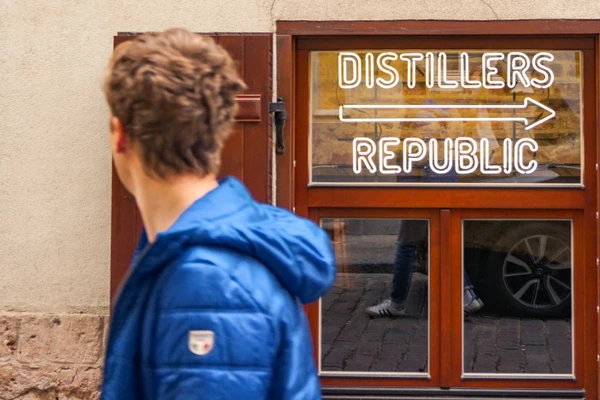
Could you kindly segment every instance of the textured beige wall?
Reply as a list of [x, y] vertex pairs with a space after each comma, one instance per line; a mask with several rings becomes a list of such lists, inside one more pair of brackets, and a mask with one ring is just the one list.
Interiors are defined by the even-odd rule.
[[600, 0], [554, 0], [534, 1], [512, 0], [419, 1], [381, 0], [361, 1], [291, 0], [146, 0], [142, 1], [92, 0], [61, 0], [45, 1], [0, 0], [0, 189], [0, 311], [105, 312], [108, 304], [110, 234], [110, 154], [105, 140], [108, 115], [100, 89], [102, 71], [112, 48], [112, 36], [119, 31], [160, 30], [170, 26], [184, 26], [195, 31], [254, 32], [270, 31], [278, 19], [316, 20], [373, 19], [468, 19], [593, 18], [600, 18]]

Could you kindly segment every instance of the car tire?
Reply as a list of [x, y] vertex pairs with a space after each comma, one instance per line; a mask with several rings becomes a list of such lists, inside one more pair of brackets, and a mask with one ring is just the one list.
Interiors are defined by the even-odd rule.
[[519, 225], [500, 237], [495, 250], [489, 254], [486, 267], [487, 272], [486, 280], [489, 284], [496, 308], [514, 315], [546, 318], [547, 317], [565, 317], [571, 314], [571, 288], [572, 284], [571, 263], [571, 233], [549, 222], [528, 222]]

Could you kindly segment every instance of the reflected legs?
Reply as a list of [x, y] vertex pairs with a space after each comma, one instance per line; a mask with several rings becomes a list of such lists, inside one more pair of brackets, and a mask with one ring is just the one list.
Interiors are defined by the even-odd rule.
[[[366, 313], [374, 317], [383, 316], [399, 316], [404, 315], [404, 307], [410, 288], [414, 271], [415, 259], [416, 245], [399, 243], [396, 247], [392, 286], [390, 298], [385, 300], [381, 303], [367, 308]], [[463, 309], [465, 314], [474, 313], [483, 307], [483, 302], [478, 298], [473, 289], [473, 286], [465, 270], [463, 274], [464, 283], [463, 304]]]

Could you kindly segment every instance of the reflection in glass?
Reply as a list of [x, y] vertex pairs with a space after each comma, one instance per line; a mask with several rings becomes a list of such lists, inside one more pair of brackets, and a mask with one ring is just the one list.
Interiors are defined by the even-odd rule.
[[337, 371], [373, 373], [426, 373], [428, 369], [428, 285], [426, 253], [429, 235], [427, 220], [331, 218], [321, 220], [321, 225], [329, 234], [334, 244], [338, 273], [334, 287], [321, 301], [321, 372]]
[[[572, 374], [572, 268], [571, 221], [557, 220], [550, 221], [526, 220], [465, 220], [463, 224], [464, 246], [463, 250], [465, 271], [473, 278], [473, 291], [483, 299], [484, 307], [475, 313], [464, 315], [464, 373], [546, 374]], [[465, 297], [469, 296], [469, 288], [464, 286]]]
[[[391, 50], [311, 51], [310, 171], [312, 184], [358, 184], [363, 183], [394, 184], [483, 184], [487, 185], [544, 184], [581, 184], [582, 117], [582, 54], [578, 51], [522, 51], [498, 50], [492, 53], [485, 50]], [[450, 171], [458, 177], [454, 180], [440, 179], [439, 173], [431, 170], [433, 159], [444, 173], [445, 162], [451, 163]], [[362, 150], [369, 154], [372, 147], [372, 166], [357, 156], [354, 140], [358, 137], [362, 142]], [[356, 59], [345, 61], [340, 56], [350, 52]], [[387, 54], [387, 59], [380, 64], [376, 61]], [[409, 150], [407, 139], [414, 140]], [[346, 73], [338, 67], [348, 66]]]

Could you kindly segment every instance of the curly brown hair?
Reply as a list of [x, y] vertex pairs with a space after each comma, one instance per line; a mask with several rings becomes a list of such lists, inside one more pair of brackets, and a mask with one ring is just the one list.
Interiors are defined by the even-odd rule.
[[236, 111], [235, 95], [246, 87], [236, 71], [235, 64], [227, 52], [210, 38], [177, 28], [158, 33], [148, 33], [120, 45], [116, 49], [110, 61], [105, 80], [104, 89], [112, 114], [121, 121], [129, 139], [139, 147], [147, 173], [163, 178], [188, 173], [203, 175], [210, 173], [217, 174], [220, 166], [220, 153], [224, 143], [231, 131], [230, 127]]

